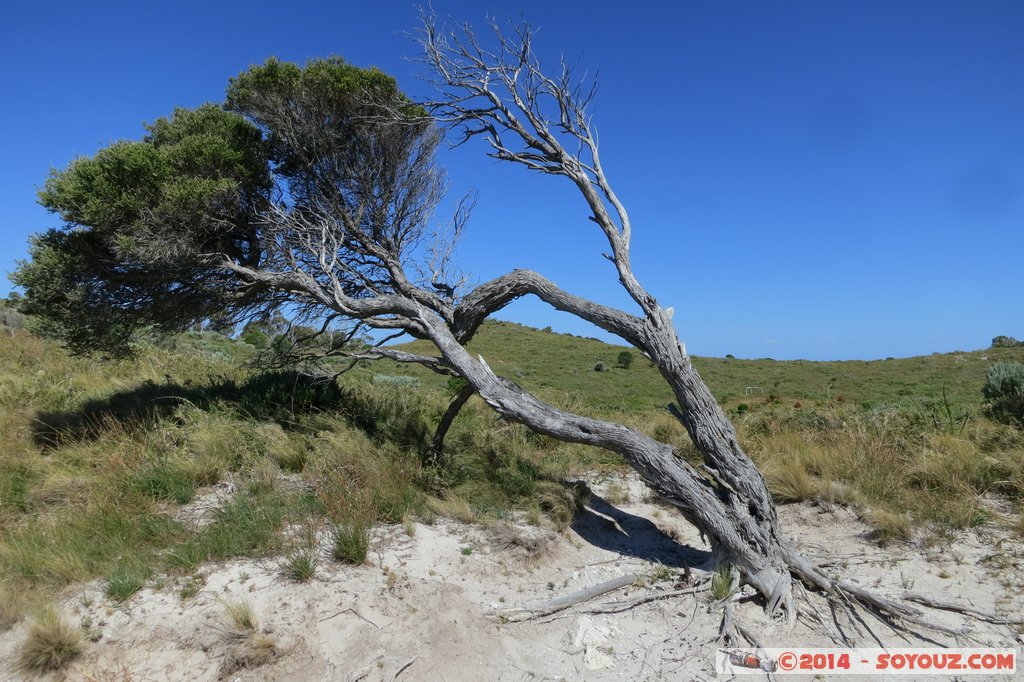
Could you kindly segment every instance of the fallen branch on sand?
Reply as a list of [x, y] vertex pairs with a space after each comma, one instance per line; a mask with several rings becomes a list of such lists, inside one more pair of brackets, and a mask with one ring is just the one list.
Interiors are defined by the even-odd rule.
[[504, 611], [501, 615], [510, 618], [515, 615], [523, 615], [522, 621], [540, 617], [554, 613], [613, 591], [636, 583], [639, 577], [637, 574], [628, 574], [576, 592], [556, 598], [535, 607], [519, 607]]

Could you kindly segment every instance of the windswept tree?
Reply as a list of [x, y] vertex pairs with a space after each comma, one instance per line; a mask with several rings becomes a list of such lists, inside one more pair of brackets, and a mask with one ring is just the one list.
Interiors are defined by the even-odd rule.
[[[474, 391], [501, 416], [558, 440], [590, 445], [618, 453], [708, 538], [717, 560], [763, 596], [768, 611], [797, 616], [794, 579], [823, 592], [839, 609], [865, 608], [894, 622], [929, 624], [917, 609], [833, 578], [802, 556], [784, 533], [763, 476], [739, 444], [735, 430], [696, 371], [672, 324], [673, 308], [663, 307], [634, 274], [629, 256], [633, 225], [604, 168], [587, 106], [596, 91], [565, 66], [549, 76], [535, 59], [530, 28], [522, 26], [509, 38], [496, 29], [490, 48], [468, 29], [447, 32], [426, 16], [420, 33], [425, 60], [437, 88], [436, 102], [412, 104], [385, 73], [356, 68], [335, 57], [301, 66], [271, 60], [231, 80], [225, 105], [178, 111], [150, 125], [141, 141], [118, 142], [51, 175], [40, 198], [65, 224], [33, 239], [30, 258], [13, 275], [26, 294], [22, 310], [38, 316], [75, 351], [125, 352], [134, 331], [151, 326], [174, 331], [211, 317], [238, 322], [269, 319], [284, 307], [313, 326], [311, 337], [345, 323], [353, 335], [369, 327], [430, 340], [438, 355], [414, 355], [383, 345], [357, 349], [346, 343], [297, 344], [298, 353], [414, 362], [464, 380], [454, 410]], [[464, 203], [446, 230], [437, 230], [433, 215], [447, 185], [435, 157], [447, 129], [461, 142], [483, 141], [494, 158], [569, 181], [588, 217], [608, 242], [607, 258], [636, 310], [619, 310], [573, 295], [536, 272], [517, 270], [467, 290], [451, 263], [452, 247], [467, 217]], [[673, 410], [704, 459], [701, 470], [689, 464], [673, 446], [622, 424], [573, 414], [546, 403], [490, 369], [485, 359], [471, 355], [465, 347], [486, 317], [528, 294], [620, 337], [652, 361], [676, 396]]]

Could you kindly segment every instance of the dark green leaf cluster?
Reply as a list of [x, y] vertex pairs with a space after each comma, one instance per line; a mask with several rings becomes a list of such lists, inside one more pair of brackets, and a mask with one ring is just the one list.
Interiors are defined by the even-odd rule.
[[241, 406], [250, 414], [261, 417], [292, 415], [313, 410], [335, 409], [341, 406], [345, 397], [336, 381], [311, 376], [294, 371], [282, 370], [262, 372], [248, 379], [239, 389]]
[[1013, 337], [1004, 335], [1000, 335], [993, 338], [991, 345], [992, 348], [1017, 347], [1024, 346], [1024, 342], [1019, 341]]
[[76, 159], [65, 170], [53, 172], [40, 193], [40, 203], [65, 221], [63, 226], [32, 238], [29, 261], [21, 263], [11, 279], [25, 290], [24, 312], [37, 316], [37, 331], [64, 338], [75, 351], [125, 352], [132, 332], [146, 325], [178, 330], [231, 306], [231, 291], [224, 274], [209, 268], [209, 254], [223, 254], [247, 263], [259, 258], [258, 236], [251, 222], [253, 214], [268, 201], [271, 184], [261, 133], [241, 116], [207, 104], [195, 110], [181, 110], [146, 127], [150, 132], [140, 141], [119, 141], [91, 156]]
[[[386, 241], [385, 248], [398, 252], [410, 241], [408, 227], [418, 222], [436, 192], [406, 200], [400, 193], [380, 190], [403, 179], [416, 162], [419, 141], [433, 129], [420, 108], [409, 103], [391, 77], [376, 69], [359, 69], [336, 57], [300, 66], [272, 59], [231, 79], [225, 105], [208, 104], [193, 110], [181, 109], [146, 126], [143, 138], [116, 142], [51, 174], [39, 196], [41, 204], [62, 219], [62, 225], [32, 238], [29, 261], [20, 263], [11, 279], [26, 292], [21, 311], [35, 318], [37, 331], [64, 339], [74, 352], [129, 353], [131, 336], [143, 327], [175, 332], [206, 320], [218, 319], [228, 328], [240, 321], [265, 318], [293, 299], [286, 293], [255, 285], [222, 266], [226, 261], [253, 269], [290, 260], [299, 267], [317, 259], [295, 254], [287, 233], [267, 233], [267, 212], [285, 205], [293, 212], [326, 205], [343, 209], [358, 205], [363, 222], [375, 224], [374, 237]], [[383, 134], [376, 120], [396, 115], [409, 124]], [[389, 234], [381, 225], [399, 226]]]

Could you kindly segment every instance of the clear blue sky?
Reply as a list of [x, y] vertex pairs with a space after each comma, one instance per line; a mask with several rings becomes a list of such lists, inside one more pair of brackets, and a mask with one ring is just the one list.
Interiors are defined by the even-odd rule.
[[[487, 11], [539, 25], [538, 50], [552, 65], [560, 50], [600, 71], [600, 92], [593, 109], [608, 173], [634, 218], [634, 264], [642, 282], [666, 305], [674, 305], [680, 334], [693, 354], [816, 359], [876, 358], [985, 347], [995, 334], [1024, 336], [1024, 1], [972, 2], [461, 2], [433, 0], [439, 14], [478, 23]], [[271, 55], [296, 62], [332, 54], [389, 71], [412, 95], [425, 94], [407, 32], [417, 27], [416, 8], [407, 2], [270, 3], [268, 2], [8, 3], [0, 28], [5, 97], [0, 116], [5, 136], [0, 174], [0, 272], [7, 273], [26, 252], [26, 237], [55, 223], [34, 201], [48, 171], [117, 139], [139, 137], [142, 123], [183, 107], [221, 99], [228, 78]], [[460, 252], [463, 266], [484, 280], [518, 266], [539, 270], [570, 291], [626, 307], [582, 203], [565, 182], [497, 164], [474, 145], [443, 154], [455, 194], [476, 187], [481, 202]], [[509, 307], [500, 317], [587, 335], [598, 332], [535, 301]]]

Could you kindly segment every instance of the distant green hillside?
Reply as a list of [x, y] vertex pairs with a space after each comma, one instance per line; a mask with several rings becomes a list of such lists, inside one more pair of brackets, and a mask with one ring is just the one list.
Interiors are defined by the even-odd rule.
[[[1024, 360], [1024, 348], [1017, 347], [873, 361], [790, 361], [726, 359], [694, 356], [695, 366], [721, 402], [728, 405], [763, 400], [772, 394], [793, 401], [824, 401], [829, 397], [851, 403], [900, 401], [915, 398], [940, 398], [944, 387], [950, 402], [962, 404], [979, 404], [986, 370], [994, 360]], [[672, 397], [654, 367], [634, 349], [604, 343], [595, 339], [543, 331], [508, 322], [492, 321], [484, 325], [468, 348], [483, 356], [494, 371], [548, 398], [562, 403], [572, 395], [589, 407], [602, 410], [643, 410], [663, 407]], [[416, 366], [377, 365], [372, 372], [416, 376], [426, 383], [444, 383], [444, 379]], [[436, 354], [429, 342], [416, 341], [401, 346], [413, 353]], [[635, 354], [630, 369], [616, 367], [617, 355], [625, 349]], [[599, 373], [593, 369], [600, 362], [611, 370]]]

